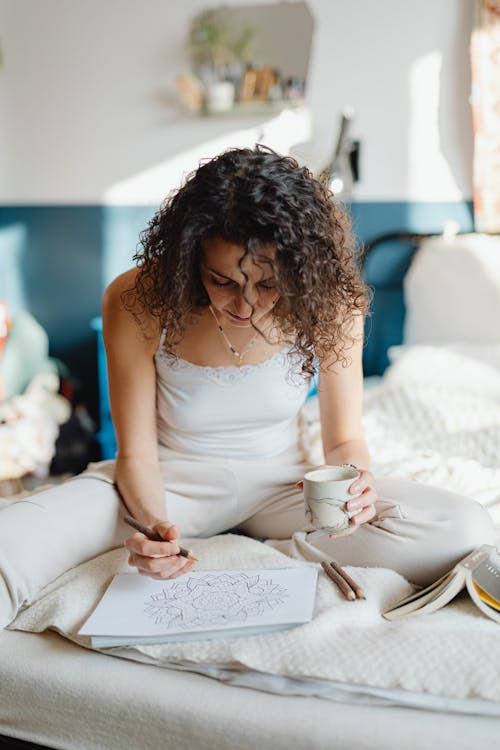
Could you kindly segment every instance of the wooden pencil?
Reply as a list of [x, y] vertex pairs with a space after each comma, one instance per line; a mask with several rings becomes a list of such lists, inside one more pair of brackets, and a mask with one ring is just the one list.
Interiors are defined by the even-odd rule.
[[[170, 541], [164, 539], [159, 534], [148, 527], [141, 524], [132, 517], [128, 515], [125, 515], [123, 520], [130, 526], [145, 535], [149, 539], [153, 541]], [[191, 551], [179, 545], [179, 555], [192, 560], [198, 560], [199, 558], [194, 555]], [[172, 543], [176, 543], [174, 539]]]
[[344, 578], [354, 592], [358, 599], [367, 599], [364, 591], [346, 572], [335, 560], [331, 560], [330, 564], [335, 571]]
[[337, 586], [348, 600], [353, 601], [356, 599], [356, 594], [350, 586], [346, 581], [328, 562], [322, 561], [321, 564], [324, 570], [327, 575]]

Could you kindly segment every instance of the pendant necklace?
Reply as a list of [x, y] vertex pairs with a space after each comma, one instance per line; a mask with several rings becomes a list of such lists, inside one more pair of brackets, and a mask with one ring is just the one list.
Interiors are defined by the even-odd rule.
[[237, 359], [237, 366], [241, 368], [243, 359], [255, 342], [259, 334], [258, 330], [240, 353], [234, 347], [228, 338], [222, 326], [219, 322], [215, 313], [211, 305], [209, 305], [209, 309], [224, 340], [231, 352]]

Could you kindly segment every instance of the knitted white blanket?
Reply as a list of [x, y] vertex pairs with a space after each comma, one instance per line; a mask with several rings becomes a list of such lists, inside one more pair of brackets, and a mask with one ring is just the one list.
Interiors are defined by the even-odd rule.
[[[288, 677], [295, 679], [293, 692], [311, 694], [311, 681], [324, 686], [368, 686], [381, 694], [390, 689], [392, 702], [411, 704], [406, 696], [417, 694], [446, 697], [450, 707], [454, 700], [467, 699], [476, 712], [500, 715], [500, 642], [498, 625], [484, 617], [466, 597], [462, 597], [439, 612], [400, 622], [387, 622], [380, 612], [412, 589], [396, 571], [379, 568], [346, 568], [367, 592], [367, 600], [346, 601], [320, 568], [314, 617], [311, 623], [287, 631], [233, 639], [174, 643], [150, 646], [107, 649], [109, 654], [169, 667], [190, 669], [234, 682], [235, 670], [254, 676], [259, 673], [264, 680], [253, 687], [290, 692], [282, 687]], [[10, 629], [40, 632], [50, 627], [79, 644], [88, 646], [88, 641], [76, 634], [99, 600], [114, 573], [129, 571], [124, 550], [114, 550], [70, 571], [46, 588], [38, 600], [18, 615]], [[199, 569], [278, 567], [301, 565], [301, 561], [293, 560], [263, 543], [241, 536], [228, 534], [195, 541], [201, 559]], [[281, 676], [281, 688], [266, 682], [270, 675]]]

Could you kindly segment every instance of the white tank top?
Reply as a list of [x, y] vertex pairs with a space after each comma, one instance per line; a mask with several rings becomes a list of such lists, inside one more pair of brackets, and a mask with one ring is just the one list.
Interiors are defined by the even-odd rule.
[[246, 459], [254, 459], [276, 456], [298, 445], [298, 414], [307, 396], [309, 385], [294, 365], [290, 371], [290, 358], [286, 348], [262, 363], [253, 365], [213, 367], [196, 365], [179, 358], [173, 361], [164, 351], [161, 343], [155, 355], [157, 394], [157, 425], [159, 445], [184, 453]]

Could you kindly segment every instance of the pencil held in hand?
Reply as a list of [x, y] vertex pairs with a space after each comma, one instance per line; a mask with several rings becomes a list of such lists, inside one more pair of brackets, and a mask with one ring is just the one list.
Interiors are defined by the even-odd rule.
[[[169, 541], [164, 539], [159, 534], [148, 527], [144, 526], [129, 515], [125, 515], [123, 520], [130, 526], [145, 535], [149, 539], [153, 541]], [[183, 547], [180, 547], [179, 555], [192, 560], [200, 560], [191, 551]]]

